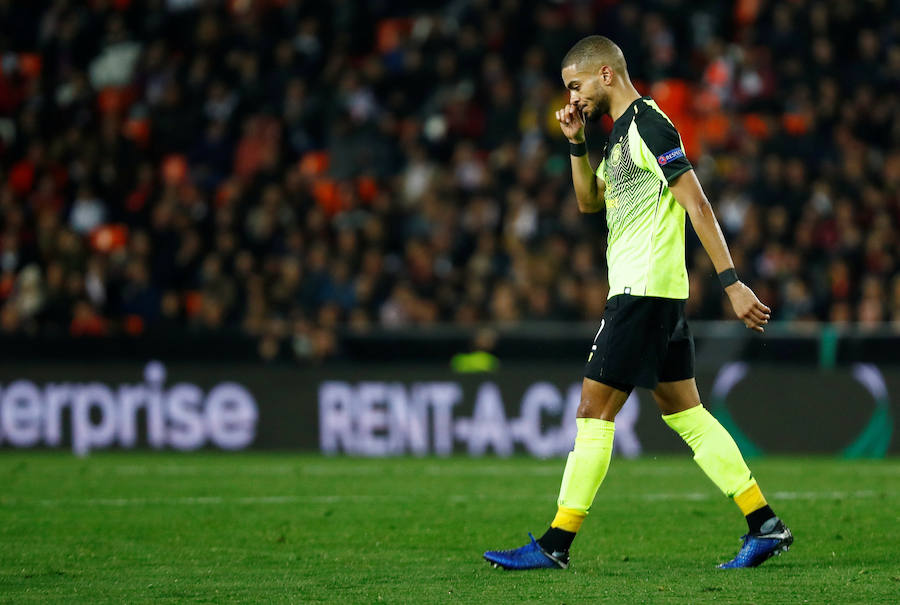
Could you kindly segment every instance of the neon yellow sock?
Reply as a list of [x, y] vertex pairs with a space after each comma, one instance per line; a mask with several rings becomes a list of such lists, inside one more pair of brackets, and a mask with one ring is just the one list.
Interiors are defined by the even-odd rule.
[[755, 479], [748, 488], [734, 496], [734, 500], [740, 509], [743, 515], [746, 516], [766, 506], [767, 502], [760, 489]]
[[615, 426], [614, 422], [591, 418], [576, 418], [577, 432], [574, 448], [569, 454], [563, 477], [558, 500], [558, 513], [551, 527], [558, 527], [567, 531], [577, 532], [581, 525], [608, 470], [613, 444]]
[[559, 507], [555, 517], [551, 523], [551, 528], [557, 528], [569, 532], [574, 533], [578, 532], [586, 516], [585, 512], [574, 510], [563, 507]]
[[684, 439], [694, 452], [694, 459], [703, 471], [724, 494], [730, 498], [743, 493], [756, 483], [735, 442], [727, 431], [701, 404], [681, 412], [662, 416], [663, 420]]

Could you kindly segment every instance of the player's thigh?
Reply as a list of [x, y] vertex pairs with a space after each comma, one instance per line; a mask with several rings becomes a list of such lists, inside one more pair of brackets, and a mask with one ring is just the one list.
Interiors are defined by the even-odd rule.
[[663, 415], [668, 415], [680, 412], [700, 405], [700, 398], [696, 383], [695, 378], [666, 382], [660, 382], [652, 392], [654, 399]]
[[595, 418], [610, 421], [614, 421], [616, 415], [623, 406], [629, 393], [604, 383], [585, 377], [583, 381], [581, 401], [576, 414], [576, 418]]

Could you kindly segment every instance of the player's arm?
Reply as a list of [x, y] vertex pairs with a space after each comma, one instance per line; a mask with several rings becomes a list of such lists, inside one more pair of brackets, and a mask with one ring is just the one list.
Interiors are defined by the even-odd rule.
[[580, 156], [570, 155], [574, 186], [579, 209], [583, 213], [594, 213], [603, 209], [605, 201], [605, 195], [606, 183], [599, 177], [595, 176], [588, 159], [587, 154]]
[[[575, 192], [579, 210], [583, 213], [592, 213], [600, 211], [604, 207], [605, 191], [605, 182], [600, 178], [596, 176], [589, 162], [588, 155], [585, 153], [579, 156], [570, 154], [570, 158]], [[570, 143], [581, 144], [585, 142], [583, 118], [573, 104], [567, 104], [565, 108], [557, 111], [556, 115], [563, 133], [568, 139]]]
[[[719, 224], [711, 206], [692, 168], [669, 183], [669, 188], [678, 203], [684, 207], [701, 242], [719, 274], [735, 267]], [[748, 328], [763, 332], [770, 316], [770, 309], [760, 302], [752, 290], [740, 281], [736, 281], [725, 288], [735, 312]]]

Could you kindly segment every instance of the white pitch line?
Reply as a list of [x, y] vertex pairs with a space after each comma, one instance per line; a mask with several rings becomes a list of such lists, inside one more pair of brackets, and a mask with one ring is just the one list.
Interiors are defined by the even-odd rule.
[[[449, 466], [445, 467], [440, 465], [430, 465], [424, 469], [426, 474], [433, 476], [498, 476], [509, 477], [511, 473], [511, 468], [507, 466], [497, 465], [487, 465], [469, 468], [461, 468]], [[561, 458], [557, 465], [549, 466], [539, 466], [525, 471], [522, 475], [535, 476], [560, 475], [565, 465], [565, 460]]]
[[882, 495], [887, 496], [892, 494], [885, 492], [879, 492], [872, 490], [858, 490], [849, 492], [837, 491], [805, 491], [801, 492], [785, 491], [778, 491], [774, 492], [773, 496], [775, 500], [807, 500], [830, 499], [866, 499], [878, 497]]
[[[168, 476], [275, 475], [354, 476], [369, 476], [380, 473], [399, 476], [405, 473], [387, 465], [373, 464], [369, 460], [359, 465], [347, 466], [342, 464], [308, 463], [265, 465], [266, 464], [206, 466], [194, 464], [120, 464], [113, 467], [111, 471], [118, 475], [129, 476], [155, 475]], [[423, 468], [424, 474], [432, 476], [486, 477], [499, 476], [509, 476], [513, 469], [503, 464], [482, 464], [461, 468], [436, 462]], [[832, 467], [828, 472], [858, 476], [900, 476], [900, 466], [881, 466], [876, 464], [871, 466]], [[639, 468], [623, 467], [622, 471], [630, 476], [667, 476], [683, 472], [685, 467], [661, 463]], [[560, 457], [557, 462], [551, 460], [528, 470], [524, 473], [533, 476], [556, 476], [561, 474], [566, 459]]]
[[[565, 464], [565, 458], [559, 458], [557, 465], [552, 460], [543, 465], [524, 470], [520, 468], [496, 464], [479, 465], [465, 468], [435, 464], [427, 466], [423, 469], [424, 474], [435, 476], [508, 476], [513, 472], [523, 475], [537, 476], [560, 475]], [[396, 468], [387, 466], [363, 464], [359, 466], [334, 466], [322, 464], [301, 465], [297, 470], [301, 474], [328, 476], [368, 476], [379, 473], [398, 475], [405, 474], [402, 470], [398, 472]], [[685, 472], [685, 466], [660, 464], [639, 468], [624, 466], [621, 471], [629, 476], [668, 476]], [[828, 472], [840, 474], [851, 474], [855, 476], [900, 476], [900, 466], [892, 467], [860, 467], [855, 466], [833, 469]], [[617, 461], [613, 460], [613, 467], [617, 468]]]
[[[490, 477], [497, 476], [507, 477], [514, 473], [531, 476], [560, 476], [565, 466], [565, 458], [559, 458], [556, 464], [549, 463], [545, 466], [538, 466], [525, 470], [502, 465], [481, 465], [465, 468], [435, 464], [427, 466], [423, 469], [423, 473], [430, 476], [470, 476], [475, 477], [486, 476]], [[374, 465], [364, 465], [353, 467], [338, 467], [322, 464], [312, 464], [299, 467], [299, 473], [303, 474], [323, 476], [369, 476], [380, 473], [395, 475], [402, 475], [394, 467]], [[683, 467], [673, 467], [655, 466], [651, 468], [626, 470], [631, 475], [668, 475], [681, 471]]]
[[[234, 497], [202, 496], [143, 498], [56, 498], [34, 499], [0, 498], [0, 507], [40, 505], [50, 507], [79, 505], [84, 506], [119, 507], [144, 506], [153, 504], [183, 506], [239, 504], [254, 505], [307, 504], [352, 504], [368, 502], [403, 502], [417, 499], [415, 495], [380, 495], [359, 494], [355, 495], [281, 495]], [[772, 493], [775, 500], [867, 499], [898, 496], [897, 492], [882, 492], [871, 490], [841, 491], [780, 491]], [[711, 492], [662, 492], [627, 495], [611, 492], [600, 496], [607, 501], [685, 501], [692, 502], [719, 499], [721, 495]], [[494, 499], [493, 495], [473, 493], [461, 494], [444, 494], [442, 498], [453, 503], [476, 502]], [[527, 494], [507, 494], [507, 497], [526, 498]]]
[[178, 476], [182, 475], [189, 476], [212, 475], [286, 475], [302, 470], [302, 466], [278, 465], [271, 466], [267, 465], [256, 465], [250, 466], [246, 465], [214, 467], [195, 465], [119, 465], [112, 468], [116, 474], [132, 476], [141, 475], [167, 475]]

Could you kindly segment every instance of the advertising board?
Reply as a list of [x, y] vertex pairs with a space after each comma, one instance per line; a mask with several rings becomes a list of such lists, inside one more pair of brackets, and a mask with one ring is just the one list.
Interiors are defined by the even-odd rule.
[[[317, 368], [238, 362], [219, 363], [152, 360], [144, 363], [125, 361], [99, 364], [84, 362], [6, 363], [0, 371], [0, 448], [69, 448], [78, 455], [109, 448], [144, 448], [241, 450], [249, 448], [318, 451], [331, 455], [383, 456], [468, 454], [472, 456], [525, 454], [540, 457], [560, 456], [569, 451], [575, 435], [574, 416], [580, 399], [580, 367], [567, 363], [510, 363], [491, 373], [456, 374], [439, 362], [338, 364]], [[862, 364], [825, 370], [813, 367], [736, 363], [697, 375], [703, 401], [730, 430], [746, 454], [811, 453], [879, 457], [900, 450], [894, 438], [900, 368]], [[686, 446], [661, 421], [650, 393], [639, 389], [632, 394], [616, 421], [616, 451], [625, 457], [650, 452], [686, 451]]]

